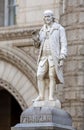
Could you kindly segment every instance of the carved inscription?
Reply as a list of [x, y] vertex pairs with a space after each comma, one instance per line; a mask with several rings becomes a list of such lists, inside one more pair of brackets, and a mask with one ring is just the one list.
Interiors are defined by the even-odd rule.
[[51, 122], [52, 120], [52, 115], [30, 115], [27, 117], [22, 117], [22, 118], [21, 122], [24, 123], [34, 123], [47, 122]]

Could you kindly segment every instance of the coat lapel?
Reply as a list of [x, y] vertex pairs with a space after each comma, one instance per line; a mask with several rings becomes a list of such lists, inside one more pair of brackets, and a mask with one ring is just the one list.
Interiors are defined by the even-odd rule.
[[55, 30], [59, 30], [59, 24], [53, 23], [52, 28], [51, 26], [50, 34], [52, 34]]
[[[53, 23], [53, 24], [50, 30], [50, 34], [54, 33], [53, 32], [53, 31], [58, 30], [59, 30], [60, 25], [59, 24]], [[44, 25], [41, 30], [42, 31], [45, 33], [46, 31], [46, 25]]]

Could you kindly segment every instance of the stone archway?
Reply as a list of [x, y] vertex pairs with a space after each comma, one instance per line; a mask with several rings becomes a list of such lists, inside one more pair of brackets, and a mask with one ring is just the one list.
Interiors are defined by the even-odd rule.
[[[3, 46], [0, 48], [0, 83], [2, 87], [5, 88], [8, 92], [10, 92], [14, 97], [20, 105], [22, 109], [22, 110], [26, 109], [28, 107], [32, 104], [32, 99], [35, 98], [35, 96], [37, 96], [37, 88], [36, 88], [36, 85], [35, 82], [37, 82], [35, 81], [35, 73], [34, 70], [32, 69], [32, 66], [28, 62], [30, 62], [31, 59], [29, 61], [26, 59], [25, 61], [24, 58], [25, 57], [22, 53], [19, 52], [18, 51], [17, 49], [15, 50], [15, 48], [14, 49], [13, 48], [7, 47], [6, 46]], [[28, 61], [26, 64], [26, 60]], [[20, 54], [19, 53], [20, 53]]]
[[25, 102], [25, 101], [21, 96], [17, 90], [8, 82], [5, 80], [0, 79], [0, 87], [3, 89], [7, 90], [17, 101], [21, 107], [23, 109], [24, 109], [28, 107], [26, 103]]
[[32, 103], [32, 97], [33, 99], [36, 94], [37, 93], [34, 87], [27, 77], [17, 68], [11, 64], [3, 60], [0, 60], [0, 86], [5, 89], [12, 94], [17, 101], [20, 105], [23, 110], [30, 106]]

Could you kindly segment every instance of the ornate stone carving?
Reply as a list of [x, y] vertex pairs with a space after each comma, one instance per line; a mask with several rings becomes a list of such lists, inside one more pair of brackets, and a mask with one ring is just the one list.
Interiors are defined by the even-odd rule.
[[[3, 28], [0, 29], [0, 40], [4, 41], [2, 40], [8, 40], [13, 39], [11, 40], [18, 39], [25, 39], [23, 38], [27, 39], [25, 38], [31, 38], [31, 34], [33, 30], [33, 27], [24, 26], [22, 27], [23, 26], [18, 27], [14, 26], [16, 27], [6, 27], [5, 29]], [[34, 27], [34, 30], [36, 28], [37, 29], [41, 28], [38, 26], [39, 27]]]
[[18, 57], [20, 56], [16, 54], [18, 54], [17, 50], [15, 54], [14, 52], [16, 51], [12, 49], [14, 48], [8, 48], [2, 47], [4, 48], [0, 48], [0, 55], [1, 59], [4, 59], [10, 62], [19, 68], [28, 78], [29, 80], [30, 78], [31, 83], [35, 86], [36, 83], [35, 78], [36, 80], [35, 75], [35, 71], [32, 67], [30, 63], [29, 65], [27, 61], [27, 63], [24, 61], [25, 60], [20, 57]]
[[27, 108], [28, 107], [25, 102], [23, 98], [19, 93], [11, 84], [6, 81], [5, 81], [2, 79], [0, 79], [0, 86], [7, 90], [7, 91], [11, 93], [18, 102], [23, 110]]

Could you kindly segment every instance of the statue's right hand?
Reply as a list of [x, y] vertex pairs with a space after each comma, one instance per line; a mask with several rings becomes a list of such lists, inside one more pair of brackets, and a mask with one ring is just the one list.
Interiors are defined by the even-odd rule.
[[32, 38], [34, 42], [34, 45], [37, 49], [40, 45], [39, 34], [37, 30], [34, 30], [32, 33]]
[[34, 30], [32, 33], [32, 39], [37, 42], [39, 38], [39, 35], [37, 30]]
[[39, 36], [37, 35], [32, 35], [32, 39], [36, 42], [38, 42], [39, 38]]

